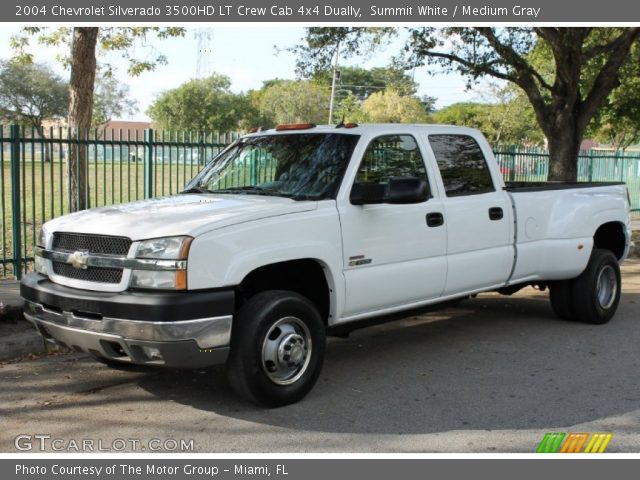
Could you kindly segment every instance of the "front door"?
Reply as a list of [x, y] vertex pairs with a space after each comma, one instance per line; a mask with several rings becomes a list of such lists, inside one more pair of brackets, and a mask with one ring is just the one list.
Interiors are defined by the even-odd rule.
[[[346, 299], [343, 317], [351, 317], [383, 309], [420, 302], [439, 297], [443, 292], [446, 276], [446, 224], [439, 223], [438, 219], [444, 214], [441, 200], [429, 197], [425, 202], [409, 204], [380, 204], [354, 205], [349, 202], [339, 207], [343, 244], [344, 270], [346, 285]], [[362, 158], [354, 184], [387, 184], [392, 177], [420, 177], [429, 182], [422, 153], [413, 135], [382, 135], [371, 141]]]

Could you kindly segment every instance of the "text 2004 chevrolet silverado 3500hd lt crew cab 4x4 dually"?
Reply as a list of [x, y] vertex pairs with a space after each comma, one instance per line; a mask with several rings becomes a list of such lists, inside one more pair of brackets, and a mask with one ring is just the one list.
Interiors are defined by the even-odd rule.
[[552, 306], [559, 317], [597, 324], [609, 321], [617, 307], [621, 290], [619, 263], [627, 256], [630, 243], [629, 197], [625, 185], [612, 183], [505, 185], [491, 150], [480, 132], [468, 128], [422, 125], [350, 125], [333, 126], [289, 125], [244, 136], [204, 167], [180, 195], [100, 208], [67, 215], [46, 223], [39, 238], [34, 273], [25, 276], [21, 285], [26, 314], [43, 336], [112, 364], [125, 362], [178, 367], [199, 367], [226, 362], [233, 389], [254, 402], [272, 406], [296, 402], [311, 389], [319, 375], [325, 350], [325, 334], [335, 328], [351, 328], [360, 320], [386, 316], [487, 291], [514, 292], [526, 285], [549, 287]]

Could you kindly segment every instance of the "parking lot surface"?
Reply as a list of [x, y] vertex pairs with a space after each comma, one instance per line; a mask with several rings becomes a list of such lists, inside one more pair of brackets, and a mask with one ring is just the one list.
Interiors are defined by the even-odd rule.
[[231, 392], [222, 367], [209, 370], [136, 372], [113, 370], [80, 354], [58, 355], [0, 366], [0, 452], [16, 452], [16, 436], [22, 449], [57, 451], [75, 453], [91, 444], [93, 449], [137, 451], [170, 451], [229, 452], [534, 452], [546, 432], [613, 432], [607, 452], [640, 452], [640, 260], [625, 262], [623, 283], [624, 291], [617, 315], [608, 325], [596, 326], [557, 320], [552, 314], [547, 295], [529, 288], [509, 298], [490, 293], [438, 312], [356, 331], [346, 339], [330, 338], [325, 365], [318, 384], [301, 403], [269, 411], [241, 401]]

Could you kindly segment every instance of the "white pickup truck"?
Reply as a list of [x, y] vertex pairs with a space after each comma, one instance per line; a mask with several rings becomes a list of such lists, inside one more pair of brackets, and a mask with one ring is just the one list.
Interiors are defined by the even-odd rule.
[[491, 149], [480, 132], [466, 128], [432, 125], [354, 125], [322, 126], [295, 124], [249, 134], [229, 146], [197, 175], [180, 195], [84, 211], [47, 221], [42, 230], [35, 257], [35, 272], [25, 276], [20, 286], [27, 317], [45, 338], [91, 354], [103, 363], [198, 367], [226, 363], [232, 387], [243, 397], [268, 407], [297, 402], [311, 389], [319, 376], [325, 351], [325, 335], [355, 328], [366, 319], [387, 317], [487, 291], [510, 294], [526, 286], [549, 287], [552, 306], [558, 317], [596, 324], [607, 323], [616, 311], [621, 292], [620, 265], [630, 248], [629, 197], [624, 183], [505, 184]]

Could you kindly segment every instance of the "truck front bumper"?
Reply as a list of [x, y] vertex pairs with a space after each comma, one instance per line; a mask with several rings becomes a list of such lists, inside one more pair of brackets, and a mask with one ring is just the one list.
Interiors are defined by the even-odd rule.
[[152, 292], [130, 291], [116, 293], [79, 290], [55, 284], [40, 274], [32, 273], [24, 276], [20, 286], [21, 295], [25, 301], [25, 317], [35, 325], [39, 333], [47, 340], [115, 362], [173, 367], [196, 368], [225, 363], [229, 352], [234, 304], [234, 291], [230, 289], [176, 292]]

